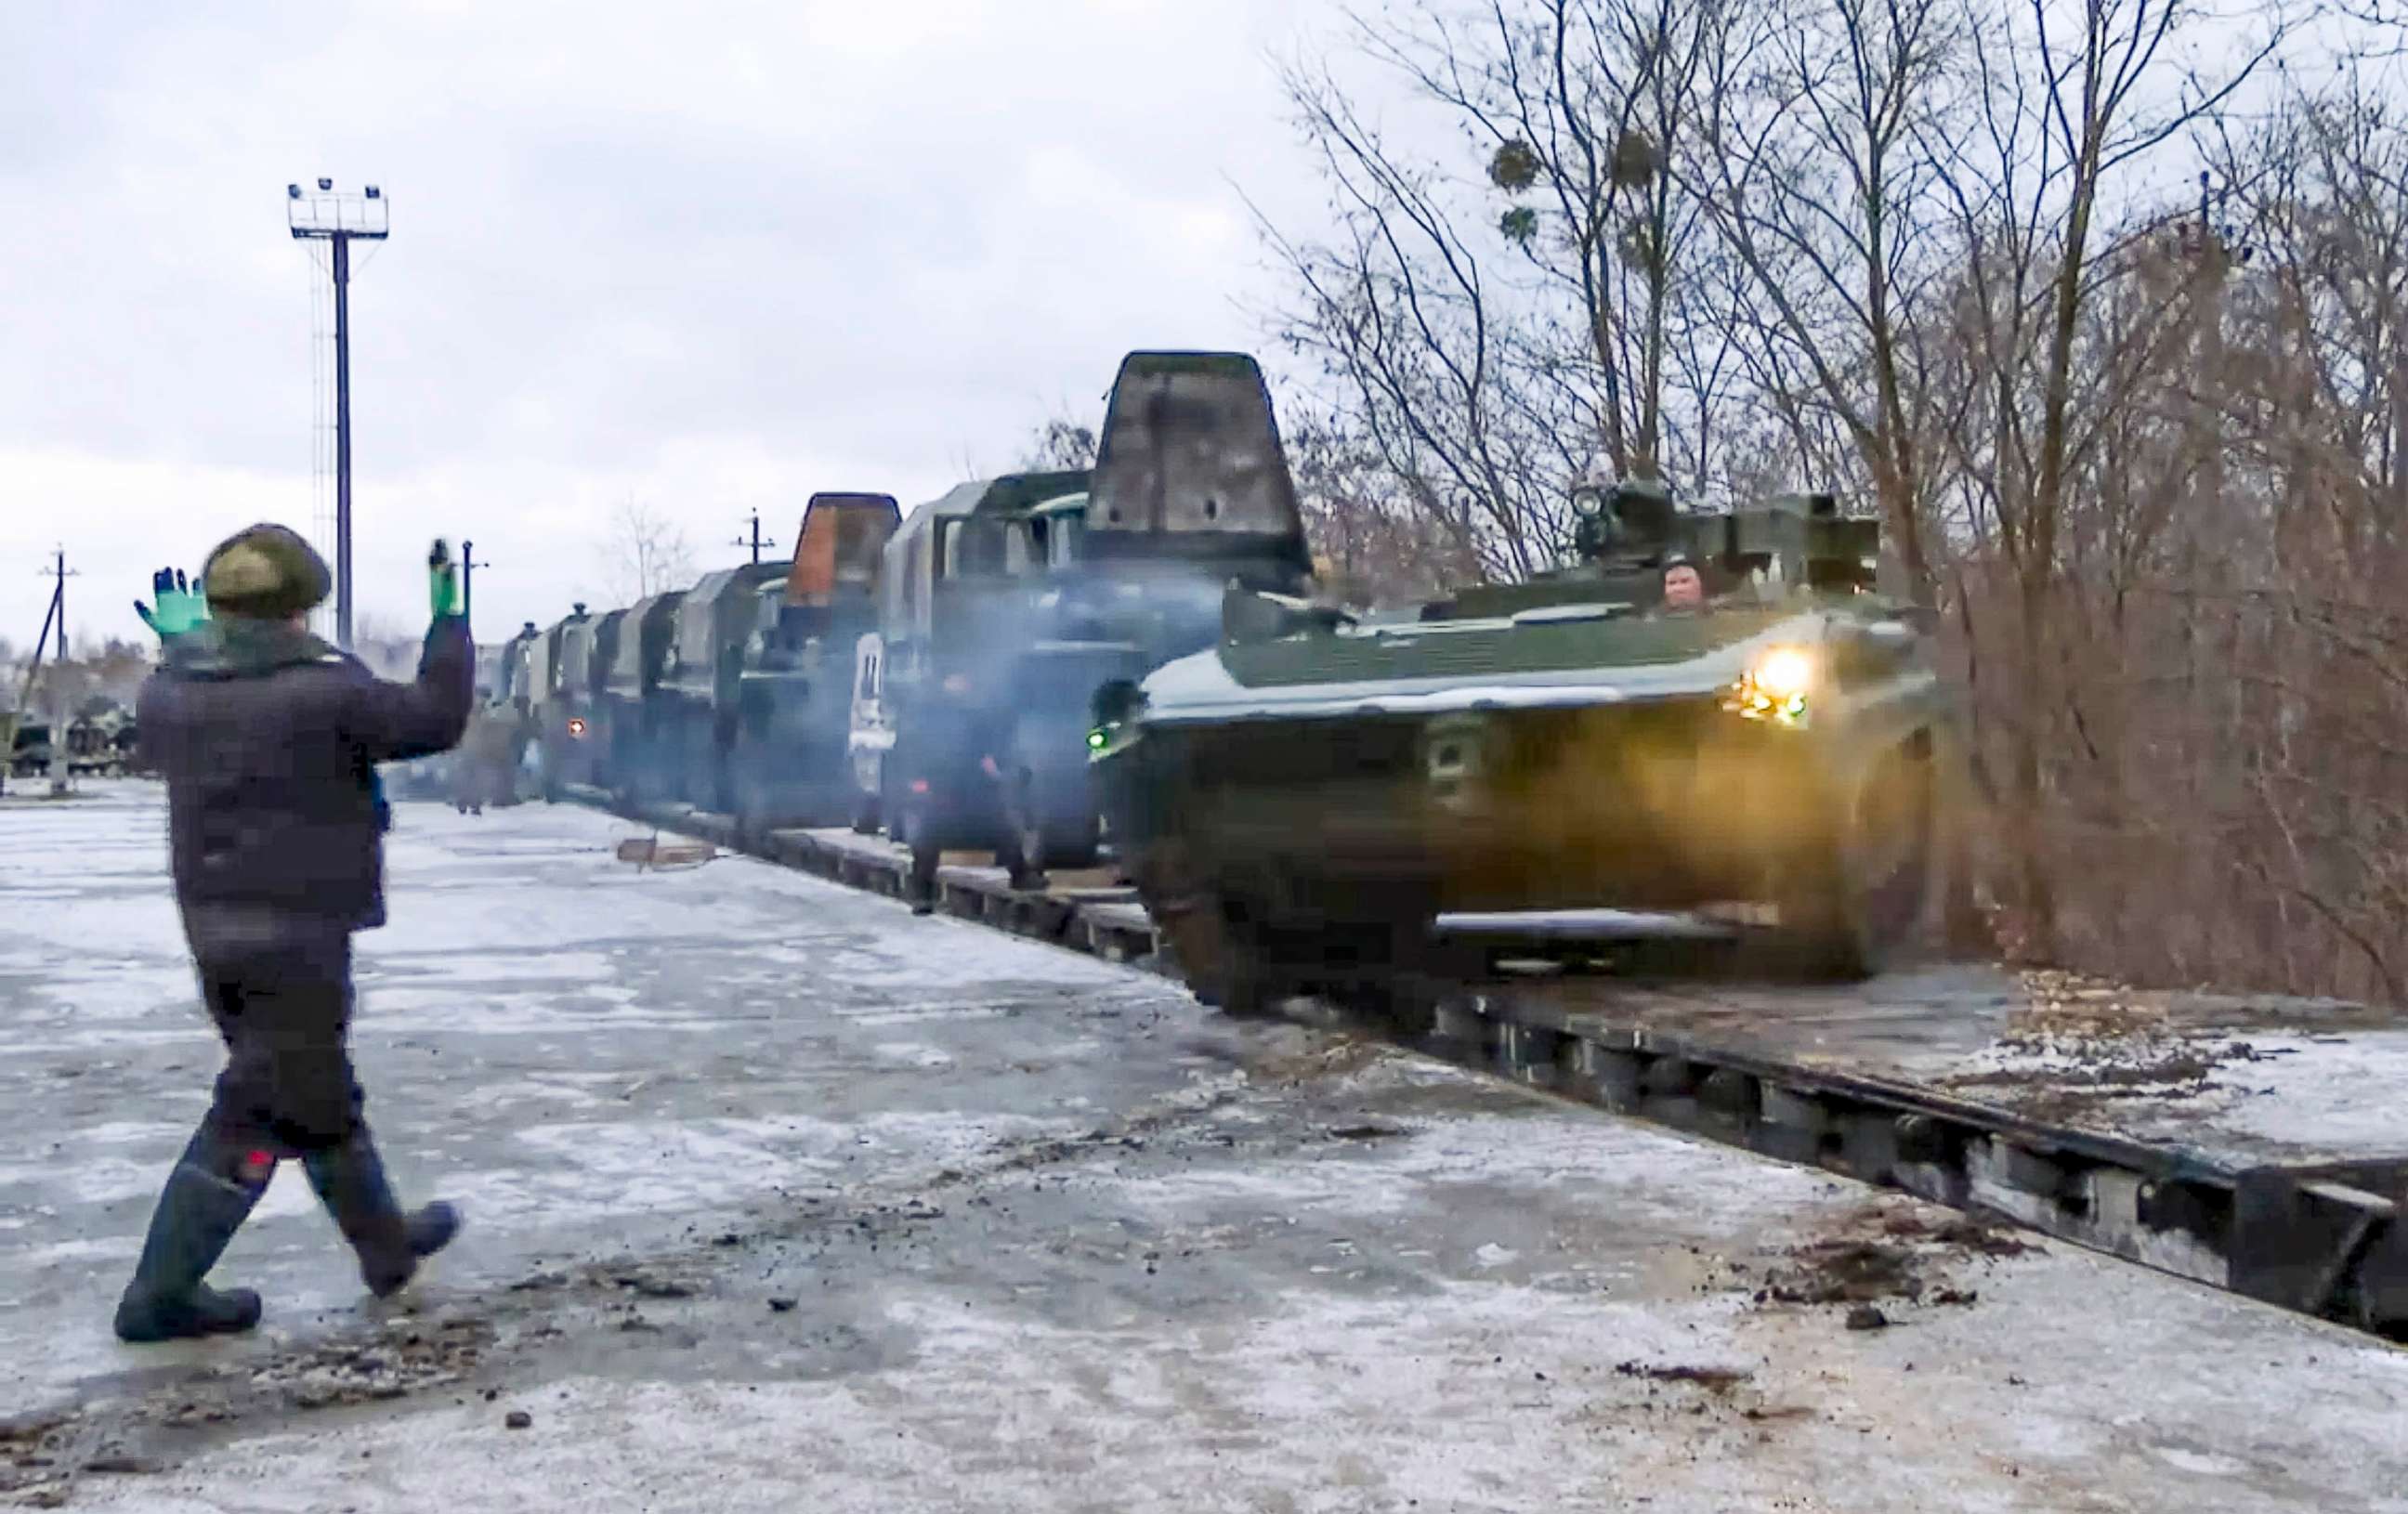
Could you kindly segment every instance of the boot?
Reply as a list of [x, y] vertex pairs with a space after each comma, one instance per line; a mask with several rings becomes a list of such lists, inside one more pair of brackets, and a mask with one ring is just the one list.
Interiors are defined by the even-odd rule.
[[914, 916], [927, 916], [934, 912], [938, 893], [937, 871], [939, 861], [937, 852], [915, 848], [906, 883], [906, 893]]
[[455, 1207], [439, 1201], [405, 1214], [394, 1199], [374, 1144], [364, 1127], [340, 1145], [306, 1153], [303, 1164], [312, 1187], [357, 1254], [365, 1284], [378, 1298], [391, 1295], [410, 1281], [420, 1261], [442, 1250], [455, 1236], [461, 1221]]
[[135, 1276], [121, 1299], [113, 1324], [119, 1338], [134, 1344], [247, 1332], [257, 1325], [263, 1310], [259, 1295], [247, 1288], [218, 1292], [202, 1281], [264, 1193], [274, 1167], [274, 1155], [262, 1151], [222, 1151], [211, 1136], [197, 1133], [170, 1174], [151, 1220]]

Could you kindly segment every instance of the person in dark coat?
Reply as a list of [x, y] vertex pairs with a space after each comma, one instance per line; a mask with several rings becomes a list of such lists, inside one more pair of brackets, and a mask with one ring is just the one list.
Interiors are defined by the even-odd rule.
[[397, 1291], [458, 1229], [458, 1212], [441, 1202], [407, 1213], [395, 1202], [366, 1125], [348, 1049], [352, 932], [384, 922], [380, 836], [388, 822], [374, 764], [442, 752], [460, 739], [472, 698], [475, 650], [458, 599], [456, 574], [440, 541], [429, 562], [434, 612], [415, 682], [386, 682], [307, 631], [303, 619], [330, 588], [323, 560], [290, 529], [263, 523], [232, 536], [210, 553], [199, 583], [209, 615], [163, 573], [158, 614], [138, 606], [165, 641], [162, 664], [142, 688], [136, 719], [144, 760], [166, 780], [173, 879], [204, 1000], [228, 1051], [210, 1107], [168, 1177], [114, 1324], [123, 1340], [150, 1341], [250, 1330], [262, 1314], [255, 1292], [213, 1290], [203, 1280], [266, 1188], [280, 1160], [296, 1160], [356, 1255], [367, 1288], [380, 1297]]
[[902, 835], [912, 855], [905, 891], [914, 914], [928, 915], [935, 909], [941, 834], [985, 828], [967, 821], [970, 816], [989, 815], [996, 833], [996, 864], [1007, 870], [1010, 887], [1027, 892], [1043, 886], [1023, 851], [1025, 796], [1007, 764], [1015, 716], [1010, 709], [948, 700], [931, 701], [909, 723], [895, 751], [908, 776]]

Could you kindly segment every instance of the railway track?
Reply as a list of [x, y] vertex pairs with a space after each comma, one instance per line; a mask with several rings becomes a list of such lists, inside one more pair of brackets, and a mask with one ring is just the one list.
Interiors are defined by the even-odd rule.
[[[2265, 1162], [2163, 1136], [2131, 1135], [1973, 1097], [1931, 1079], [1859, 1070], [1824, 1036], [1764, 1031], [1765, 1014], [1653, 1016], [1633, 1009], [1633, 986], [1618, 979], [1498, 978], [1425, 984], [1427, 1035], [1385, 1034], [1409, 1049], [1612, 1112], [2017, 1222], [2050, 1236], [2399, 1341], [2408, 1337], [2408, 1150], [2328, 1153], [2333, 1160]], [[1094, 889], [1018, 893], [989, 869], [943, 868], [939, 905], [948, 914], [1115, 961], [1169, 973], [1159, 938], [1130, 890]], [[908, 863], [898, 848], [841, 830], [745, 831], [729, 818], [679, 806], [621, 806], [598, 790], [570, 789], [566, 798], [845, 884], [900, 898]], [[1720, 991], [1707, 982], [1687, 989], [1691, 1001], [1713, 1001]]]

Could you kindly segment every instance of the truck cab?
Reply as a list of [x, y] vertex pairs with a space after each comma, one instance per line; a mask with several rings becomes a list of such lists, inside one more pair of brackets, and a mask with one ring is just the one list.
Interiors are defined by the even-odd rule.
[[855, 827], [896, 826], [907, 807], [915, 817], [914, 833], [941, 849], [989, 849], [1003, 820], [982, 764], [1014, 721], [1018, 666], [1042, 629], [1038, 594], [1054, 539], [1032, 527], [1076, 518], [1067, 501], [1083, 493], [1088, 474], [1075, 470], [1010, 475], [968, 482], [914, 509], [886, 543], [881, 554], [877, 625], [854, 643], [848, 750], [855, 785]]
[[740, 655], [734, 721], [724, 753], [735, 815], [746, 826], [765, 828], [833, 822], [849, 815], [853, 790], [847, 756], [857, 641], [877, 623], [876, 590], [881, 553], [898, 525], [901, 514], [892, 495], [824, 491], [810, 497], [796, 537], [796, 551], [782, 579], [764, 581], [755, 592], [749, 632]]

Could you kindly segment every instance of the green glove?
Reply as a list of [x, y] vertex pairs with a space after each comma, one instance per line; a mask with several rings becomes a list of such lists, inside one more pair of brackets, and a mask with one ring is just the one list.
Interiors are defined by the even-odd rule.
[[134, 602], [138, 616], [165, 642], [185, 634], [209, 619], [205, 596], [188, 584], [185, 574], [179, 570], [162, 568], [153, 575], [153, 594], [155, 608], [140, 600]]
[[451, 560], [447, 541], [438, 537], [433, 544], [428, 557], [430, 605], [433, 617], [437, 620], [460, 617], [465, 613], [457, 565]]

